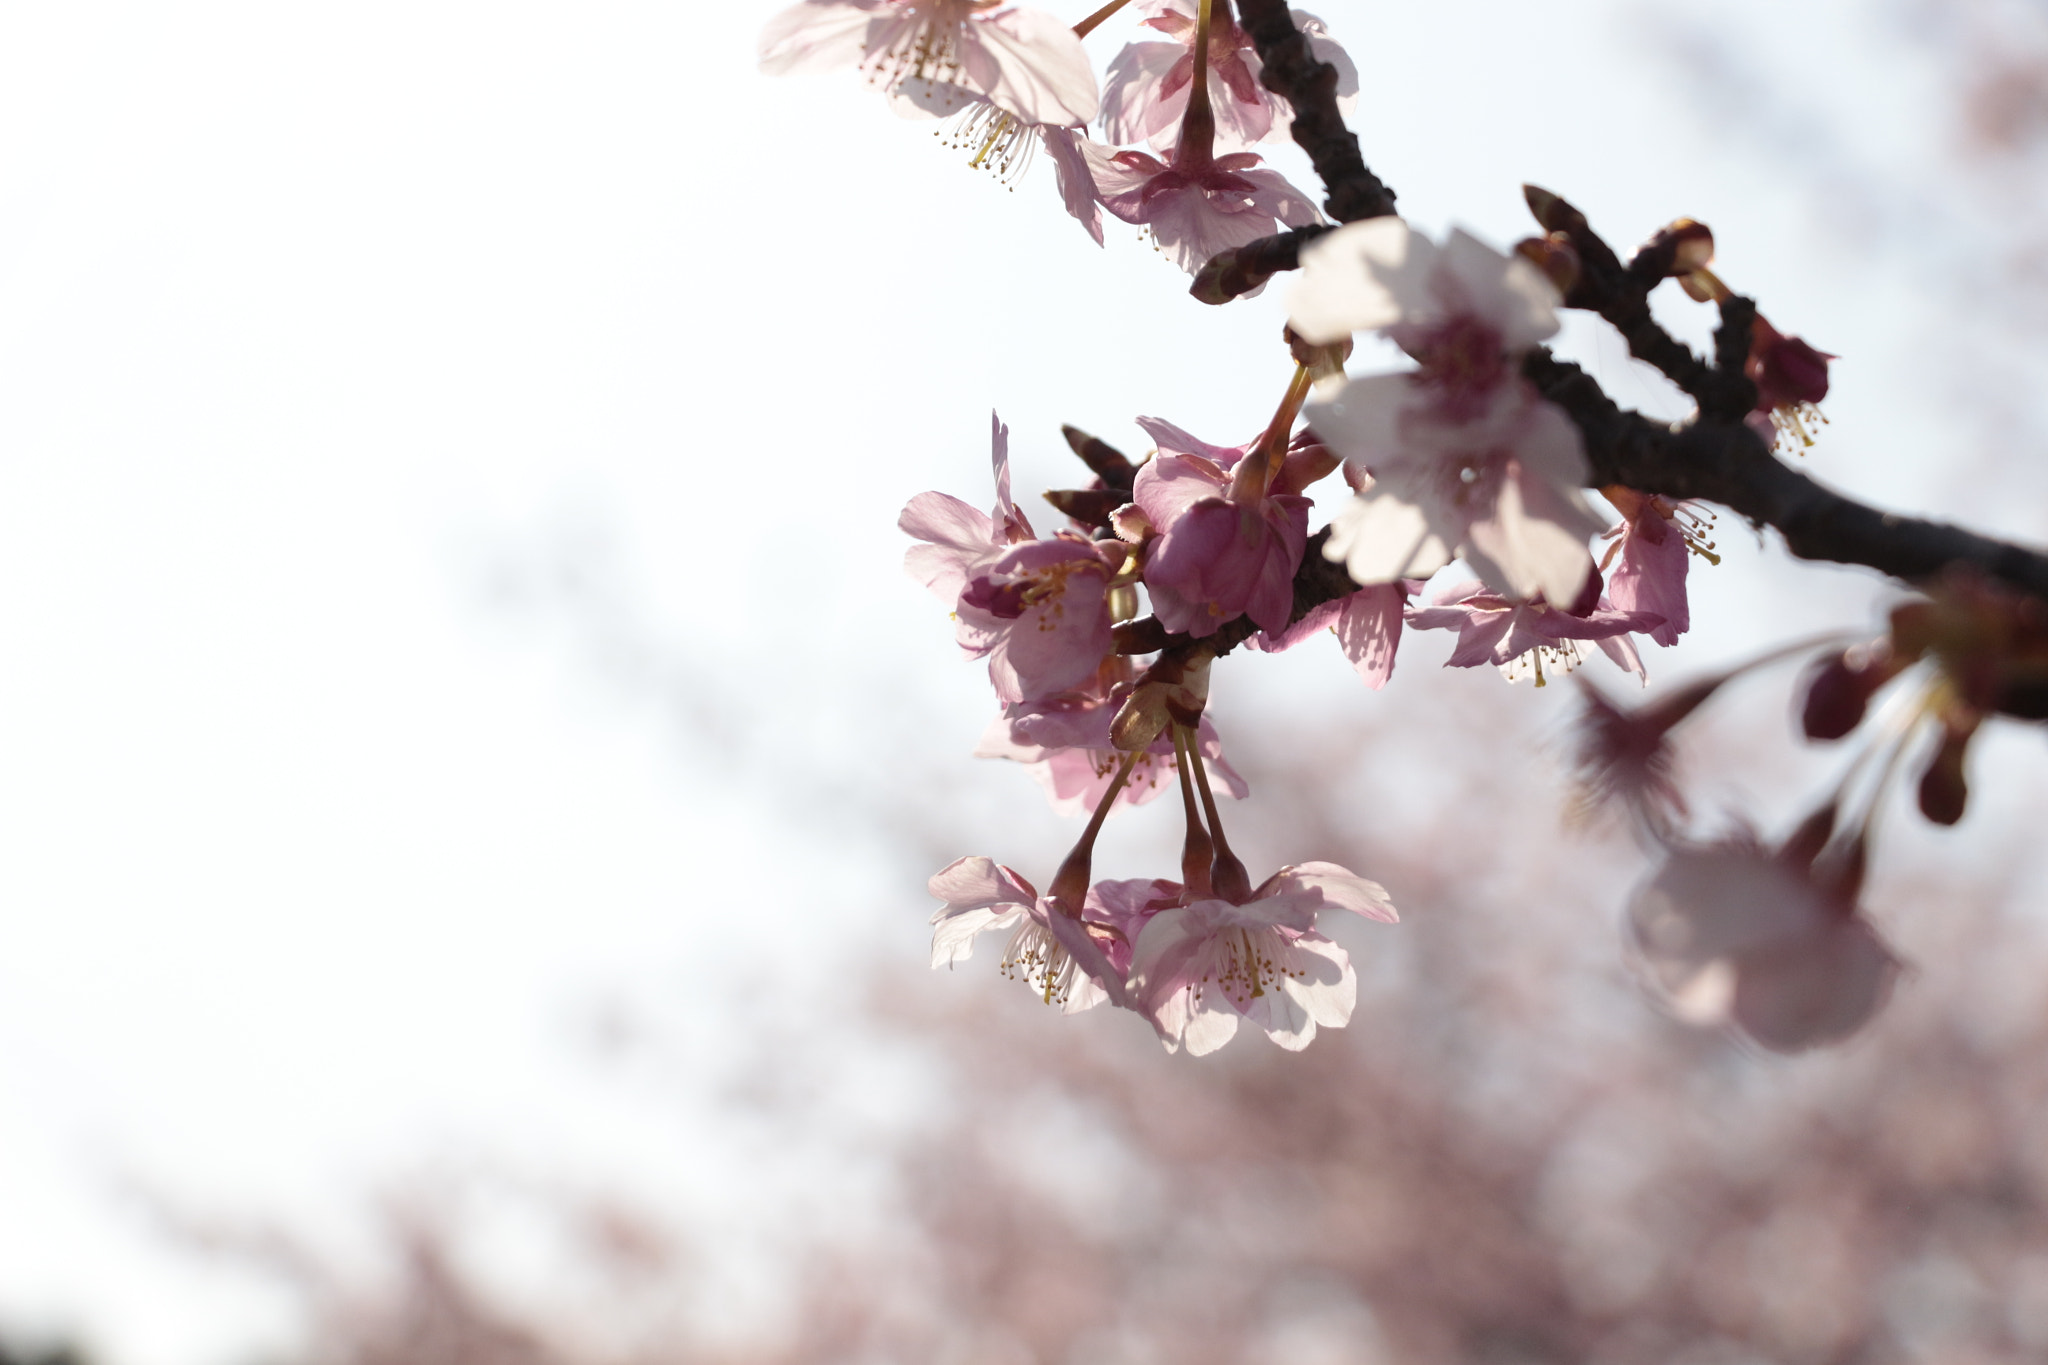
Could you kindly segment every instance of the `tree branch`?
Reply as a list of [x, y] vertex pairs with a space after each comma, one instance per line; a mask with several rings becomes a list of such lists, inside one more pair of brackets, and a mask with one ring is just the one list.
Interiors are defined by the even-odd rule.
[[1288, 100], [1294, 111], [1291, 135], [1308, 154], [1326, 189], [1325, 211], [1340, 224], [1394, 213], [1395, 194], [1366, 167], [1356, 137], [1346, 128], [1336, 103], [1337, 70], [1314, 57], [1307, 39], [1294, 25], [1285, 0], [1238, 0], [1239, 23], [1253, 42], [1262, 64], [1261, 84]]
[[1924, 584], [1951, 563], [1966, 563], [2023, 591], [2048, 599], [2048, 556], [1949, 525], [1874, 509], [1835, 493], [1777, 459], [1754, 432], [1739, 421], [1703, 417], [1674, 429], [1618, 407], [1582, 369], [1539, 348], [1526, 357], [1522, 372], [1545, 398], [1561, 407], [1581, 429], [1592, 470], [1592, 486], [1614, 483], [1672, 498], [1700, 498], [1724, 505], [1754, 523], [1776, 527], [1795, 557], [1870, 567], [1911, 583]]

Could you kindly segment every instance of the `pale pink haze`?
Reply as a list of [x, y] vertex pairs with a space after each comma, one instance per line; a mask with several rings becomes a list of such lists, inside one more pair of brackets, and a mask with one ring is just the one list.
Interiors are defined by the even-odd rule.
[[1290, 322], [1310, 341], [1338, 341], [1361, 329], [1382, 329], [1418, 359], [1417, 371], [1359, 378], [1307, 411], [1309, 424], [1323, 441], [1373, 478], [1336, 516], [1325, 552], [1363, 585], [1426, 576], [1461, 556], [1491, 590], [1509, 597], [1575, 601], [1593, 566], [1586, 542], [1604, 526], [1581, 492], [1589, 469], [1578, 430], [1561, 411], [1541, 399], [1517, 372], [1521, 353], [1558, 330], [1556, 290], [1534, 268], [1455, 230], [1441, 249], [1392, 217], [1346, 225], [1303, 250], [1303, 274], [1290, 298]]
[[1558, 609], [1541, 600], [1517, 601], [1503, 598], [1470, 581], [1440, 593], [1434, 606], [1409, 609], [1406, 623], [1415, 630], [1450, 629], [1459, 632], [1458, 644], [1445, 667], [1467, 667], [1493, 663], [1513, 682], [1533, 671], [1540, 684], [1545, 663], [1558, 672], [1569, 671], [1586, 657], [1589, 644], [1597, 645], [1616, 665], [1641, 678], [1645, 669], [1629, 632], [1653, 630], [1663, 619], [1651, 614], [1616, 611], [1603, 597], [1584, 615]]
[[1859, 1029], [1886, 1001], [1901, 965], [1854, 904], [1854, 878], [1830, 879], [1788, 852], [1771, 853], [1746, 836], [1711, 844], [1674, 846], [1661, 870], [1637, 894], [1628, 913], [1634, 946], [1648, 972], [1680, 1016], [1693, 1023], [1732, 1023], [1765, 1047], [1793, 1052], [1840, 1039]]
[[[1107, 791], [1125, 755], [1111, 744], [1110, 724], [1135, 682], [1135, 667], [1123, 656], [1110, 656], [1086, 688], [1010, 708], [991, 723], [975, 752], [976, 756], [1019, 761], [1045, 789], [1053, 810], [1063, 815], [1090, 814]], [[1177, 785], [1177, 764], [1171, 739], [1163, 735], [1138, 757], [1111, 810], [1144, 804]], [[1198, 724], [1197, 747], [1216, 795], [1241, 799], [1249, 793], [1243, 778], [1222, 758], [1221, 739], [1205, 713]]]
[[1187, 273], [1196, 274], [1215, 254], [1279, 232], [1282, 226], [1306, 226], [1322, 221], [1315, 203], [1276, 172], [1263, 167], [1256, 153], [1236, 153], [1214, 158], [1192, 156], [1165, 162], [1139, 151], [1116, 152], [1088, 141], [1083, 146], [1103, 207], [1121, 220], [1148, 228], [1159, 250]]
[[1379, 689], [1391, 678], [1408, 599], [1420, 586], [1413, 581], [1372, 585], [1314, 608], [1282, 632], [1263, 632], [1246, 642], [1251, 649], [1279, 653], [1327, 630], [1335, 637], [1343, 653], [1369, 688]]
[[1144, 544], [1143, 576], [1155, 615], [1168, 630], [1204, 638], [1238, 615], [1247, 615], [1264, 630], [1286, 628], [1293, 604], [1293, 579], [1306, 545], [1309, 500], [1297, 494], [1265, 494], [1246, 501], [1233, 500], [1232, 472], [1247, 449], [1208, 446], [1168, 423], [1141, 417], [1139, 422], [1158, 444], [1158, 454], [1137, 471], [1132, 498], [1155, 535]]
[[1071, 126], [1089, 123], [1099, 110], [1099, 93], [1088, 55], [1066, 22], [1035, 9], [999, 9], [976, 0], [808, 0], [776, 14], [764, 28], [758, 46], [759, 69], [770, 75], [802, 74], [854, 67], [891, 94], [899, 113], [936, 117], [959, 112], [978, 97], [1030, 123]]
[[[1120, 145], [1147, 143], [1160, 150], [1172, 142], [1187, 108], [1192, 87], [1196, 5], [1192, 0], [1146, 0], [1135, 8], [1145, 26], [1170, 36], [1174, 41], [1129, 43], [1109, 64], [1103, 91], [1102, 127], [1109, 142]], [[1291, 127], [1291, 106], [1259, 83], [1261, 63], [1247, 33], [1218, 9], [1209, 38], [1209, 84], [1217, 150], [1235, 151], [1286, 138]], [[1308, 36], [1313, 56], [1337, 69], [1338, 106], [1345, 113], [1355, 106], [1359, 87], [1356, 67], [1319, 18], [1294, 9], [1295, 26]]]
[[927, 543], [906, 552], [906, 571], [954, 609], [957, 639], [969, 658], [989, 658], [991, 683], [1006, 704], [1047, 697], [1085, 683], [1111, 649], [1112, 629], [1106, 598], [1108, 580], [1123, 564], [1124, 548], [1061, 532], [1048, 540], [1034, 540], [1029, 522], [1011, 500], [1006, 427], [992, 415], [992, 448], [998, 500], [992, 514], [984, 514], [949, 495], [930, 491], [913, 498], [898, 519], [902, 531]]
[[1315, 929], [1321, 910], [1348, 910], [1379, 922], [1396, 923], [1397, 915], [1383, 888], [1332, 863], [1310, 862], [1285, 868], [1263, 883], [1242, 906], [1223, 899], [1202, 899], [1152, 912], [1137, 937], [1129, 978], [1130, 1006], [1149, 1016], [1169, 1052], [1185, 1046], [1191, 1055], [1205, 1055], [1229, 1041], [1243, 1017], [1288, 1051], [1307, 1047], [1319, 1027], [1344, 1027], [1356, 1006], [1356, 976], [1345, 950]]
[[[1068, 914], [1065, 908], [1038, 895], [1031, 883], [1009, 868], [979, 855], [956, 860], [929, 879], [928, 891], [943, 904], [933, 915], [932, 967], [950, 966], [971, 956], [974, 938], [987, 931], [1013, 930], [1000, 964], [1004, 974], [1023, 980], [1049, 1004], [1059, 1004], [1065, 1013], [1076, 1013], [1106, 1001], [1124, 1004], [1124, 968], [1113, 963], [1110, 952], [1122, 932], [1102, 908], [1083, 909], [1084, 919]], [[1128, 947], [1117, 950], [1128, 966]]]

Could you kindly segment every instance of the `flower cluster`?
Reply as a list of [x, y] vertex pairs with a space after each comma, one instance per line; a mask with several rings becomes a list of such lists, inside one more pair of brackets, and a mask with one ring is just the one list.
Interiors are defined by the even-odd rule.
[[[760, 68], [771, 75], [856, 68], [907, 118], [945, 118], [941, 139], [1008, 184], [1022, 176], [1041, 146], [1053, 161], [1062, 204], [1102, 244], [1102, 211], [1140, 228], [1166, 257], [1192, 275], [1215, 255], [1289, 227], [1320, 223], [1316, 205], [1250, 148], [1287, 137], [1293, 113], [1285, 100], [1260, 85], [1260, 58], [1226, 6], [1211, 20], [1209, 0], [1137, 0], [1142, 26], [1166, 40], [1129, 43], [1108, 65], [1106, 87], [1099, 86], [1082, 41], [1120, 2], [1069, 29], [1039, 10], [995, 8], [994, 0], [806, 0], [772, 19], [759, 41]], [[1296, 12], [1318, 58], [1337, 66], [1340, 96], [1355, 99], [1358, 77], [1348, 58], [1315, 17]], [[1099, 113], [1102, 142], [1087, 135]]]
[[[965, 960], [984, 931], [1007, 933], [1001, 969], [1070, 1013], [1105, 1002], [1144, 1015], [1169, 1050], [1213, 1052], [1246, 1020], [1290, 1050], [1352, 1017], [1357, 974], [1318, 920], [1324, 910], [1395, 922], [1385, 889], [1329, 861], [1296, 862], [1255, 883], [1226, 838], [1217, 796], [1247, 796], [1207, 708], [1214, 663], [1236, 650], [1276, 653], [1328, 632], [1369, 688], [1387, 686], [1407, 631], [1454, 631], [1446, 667], [1490, 667], [1539, 687], [1599, 653], [1646, 682], [1642, 637], [1669, 649], [1691, 628], [1687, 576], [1694, 557], [1718, 564], [1709, 508], [1672, 492], [1722, 488], [1739, 465], [1773, 489], [1800, 478], [1771, 454], [1810, 448], [1834, 357], [1775, 327], [1712, 272], [1713, 234], [1690, 218], [1670, 222], [1624, 263], [1558, 195], [1524, 187], [1542, 232], [1504, 255], [1459, 229], [1436, 241], [1392, 215], [1393, 195], [1327, 135], [1358, 86], [1352, 63], [1313, 16], [1245, 5], [1270, 67], [1226, 0], [1115, 0], [1076, 24], [990, 0], [805, 0], [772, 19], [759, 44], [764, 72], [856, 69], [906, 118], [944, 119], [939, 135], [1009, 184], [1045, 149], [1065, 208], [1101, 244], [1104, 212], [1143, 229], [1207, 302], [1226, 302], [1299, 265], [1287, 302], [1293, 371], [1268, 422], [1240, 445], [1214, 445], [1161, 418], [1137, 417], [1151, 450], [1135, 463], [1098, 438], [1065, 429], [1093, 480], [1045, 495], [1067, 524], [1041, 536], [1010, 495], [1009, 430], [993, 419], [994, 506], [987, 512], [942, 492], [921, 493], [901, 513], [909, 573], [945, 604], [962, 654], [985, 663], [998, 709], [975, 752], [1024, 766], [1057, 810], [1087, 824], [1044, 890], [990, 857], [964, 857], [933, 876], [933, 966]], [[1885, 1001], [1900, 965], [1858, 904], [1877, 815], [1895, 772], [1918, 771], [1918, 809], [1944, 825], [1963, 816], [1969, 740], [1992, 714], [2048, 719], [2048, 606], [1973, 574], [1908, 557], [1928, 595], [1898, 608], [1881, 640], [1829, 647], [1805, 684], [1806, 734], [1829, 741], [1855, 733], [1880, 691], [1894, 697], [1838, 787], [1782, 841], [1697, 829], [1677, 775], [1671, 735], [1736, 676], [1816, 646], [1797, 646], [1627, 708], [1588, 688], [1580, 749], [1585, 806], [1620, 804], [1661, 861], [1629, 911], [1633, 955], [1682, 1018], [1729, 1024], [1768, 1048], [1794, 1050], [1851, 1034]], [[1620, 411], [1587, 373], [1549, 353], [1563, 305], [1595, 312], [1699, 405], [1676, 425]], [[1179, 791], [1185, 834], [1177, 876], [1094, 881], [1092, 855], [1109, 815]], [[1721, 313], [1711, 360], [1698, 357], [1652, 317], [1648, 293], [1668, 279]], [[1293, 128], [1329, 181], [1333, 214], [1380, 214], [1333, 226], [1255, 151]], [[1143, 31], [1096, 76], [1084, 40], [1127, 5]], [[1357, 335], [1374, 334], [1406, 358], [1384, 374], [1344, 373]], [[1775, 521], [1790, 540], [1833, 495], [1809, 485], [1801, 513]], [[1652, 447], [1707, 458], [1660, 472], [1640, 457]]]

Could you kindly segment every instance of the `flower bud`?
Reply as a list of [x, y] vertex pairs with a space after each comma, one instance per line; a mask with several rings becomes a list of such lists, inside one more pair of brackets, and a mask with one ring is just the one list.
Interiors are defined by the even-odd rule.
[[1956, 824], [1964, 814], [1968, 793], [1964, 764], [1967, 744], [1975, 729], [1973, 725], [1964, 730], [1945, 725], [1941, 741], [1920, 778], [1918, 789], [1918, 804], [1923, 815], [1932, 822], [1946, 826]]
[[1538, 269], [1551, 283], [1561, 298], [1569, 296], [1581, 273], [1581, 261], [1578, 253], [1564, 233], [1554, 232], [1544, 237], [1524, 239], [1515, 245], [1516, 253]]
[[1871, 697], [1897, 674], [1891, 649], [1882, 641], [1875, 646], [1850, 648], [1821, 661], [1809, 678], [1802, 714], [1802, 726], [1807, 737], [1819, 740], [1841, 739], [1861, 724]]

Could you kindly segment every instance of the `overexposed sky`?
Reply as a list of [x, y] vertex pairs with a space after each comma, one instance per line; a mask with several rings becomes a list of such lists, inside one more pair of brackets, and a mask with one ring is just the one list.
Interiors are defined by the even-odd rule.
[[[848, 78], [768, 82], [753, 72], [753, 36], [775, 6], [586, 3], [107, 4], [16, 6], [0, 17], [0, 1325], [85, 1331], [115, 1365], [200, 1365], [239, 1356], [283, 1327], [275, 1304], [168, 1251], [126, 1192], [136, 1182], [197, 1209], [339, 1223], [393, 1172], [485, 1150], [729, 1213], [749, 1186], [706, 1161], [736, 1141], [701, 1113], [665, 1112], [594, 1080], [575, 1039], [612, 992], [669, 999], [707, 1077], [727, 1030], [756, 1031], [741, 985], [785, 1001], [870, 953], [919, 959], [926, 901], [858, 808], [895, 799], [950, 747], [966, 758], [989, 707], [932, 604], [900, 575], [896, 509], [928, 486], [986, 503], [988, 410], [1010, 421], [1021, 493], [1073, 480], [1062, 420], [1140, 450], [1132, 416], [1156, 413], [1219, 442], [1257, 431], [1285, 379], [1280, 296], [1210, 311], [1119, 222], [1100, 251], [1059, 211], [1047, 166], [1005, 194]], [[1527, 231], [1517, 185], [1531, 179], [1572, 197], [1623, 248], [1680, 213], [1715, 226], [1724, 273], [1786, 327], [1844, 355], [1816, 474], [1892, 504], [1985, 518], [2038, 537], [2041, 512], [1943, 485], [1924, 452], [1956, 434], [1944, 393], [1911, 383], [1967, 213], [1904, 230], [1890, 206], [1817, 191], [1804, 166], [1938, 165], [1947, 154], [1927, 72], [1871, 6], [1443, 0], [1427, 5], [1329, 4], [1322, 15], [1359, 60], [1364, 149], [1419, 226], [1462, 223], [1502, 244]], [[1759, 607], [1834, 622], [1869, 599], [1866, 580], [1741, 551], [1698, 597], [1702, 658], [1745, 648]], [[1702, 100], [1672, 51], [1706, 34], [1749, 65], [1748, 121]], [[1051, 828], [1021, 777], [963, 774], [961, 801]], [[1573, 340], [1626, 386], [1621, 344], [1582, 327]]]

